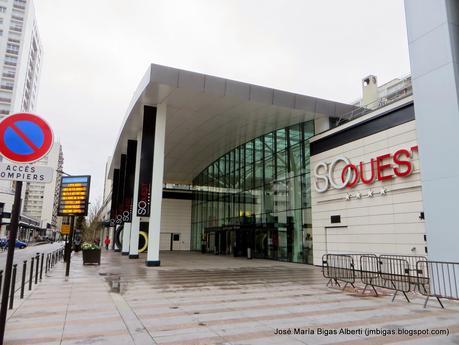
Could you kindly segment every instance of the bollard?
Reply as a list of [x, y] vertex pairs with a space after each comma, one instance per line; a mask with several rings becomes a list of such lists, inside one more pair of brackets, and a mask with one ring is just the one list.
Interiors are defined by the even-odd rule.
[[3, 274], [3, 270], [0, 270], [0, 293], [2, 289]]
[[44, 253], [42, 253], [41, 256], [40, 272], [40, 282], [42, 279], [43, 267], [44, 257]]
[[13, 309], [14, 298], [15, 290], [15, 285], [17, 269], [17, 264], [13, 264], [12, 277], [11, 285], [10, 296], [9, 309]]
[[31, 260], [30, 272], [29, 279], [29, 291], [32, 290], [33, 276], [34, 261], [34, 257], [32, 257]]
[[25, 283], [26, 276], [27, 260], [24, 260], [23, 263], [22, 277], [21, 284], [20, 298], [22, 299], [24, 297], [24, 293]]
[[39, 275], [38, 277], [39, 265], [39, 260], [40, 256], [38, 252], [36, 255], [36, 262], [35, 279], [35, 283], [36, 285], [38, 283], [38, 279]]

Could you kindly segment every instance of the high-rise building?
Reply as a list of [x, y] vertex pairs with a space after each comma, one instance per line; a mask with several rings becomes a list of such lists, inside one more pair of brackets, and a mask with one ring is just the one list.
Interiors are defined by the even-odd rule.
[[33, 1], [29, 0], [0, 0], [0, 54], [1, 58], [0, 65], [1, 72], [0, 91], [0, 117], [19, 111], [30, 112], [35, 109], [36, 103], [42, 53], [42, 49], [38, 32]]
[[59, 194], [61, 173], [63, 166], [63, 155], [61, 143], [54, 143], [49, 153], [40, 160], [35, 163], [37, 165], [45, 165], [54, 169], [55, 171], [55, 178], [52, 183], [47, 184], [33, 183], [27, 183], [26, 186], [25, 196], [23, 200], [23, 208], [22, 213], [27, 216], [40, 220], [41, 226], [43, 228], [49, 230], [55, 229], [57, 225], [57, 203]]
[[[34, 5], [32, 0], [0, 0], [0, 119], [10, 114], [21, 112], [34, 112], [36, 106], [41, 66], [42, 48], [38, 31]], [[23, 208], [33, 220], [47, 227], [47, 224], [54, 224], [52, 214], [46, 209], [54, 207], [52, 200], [50, 206], [45, 205], [48, 199], [54, 198], [55, 183], [48, 186], [36, 184], [28, 184], [23, 192]], [[11, 210], [14, 188], [10, 181], [0, 181], [0, 202], [7, 213]], [[56, 162], [60, 161], [52, 157], [58, 156], [61, 151], [60, 144], [55, 144], [47, 159]], [[38, 200], [31, 199], [39, 199], [43, 205], [39, 206]]]

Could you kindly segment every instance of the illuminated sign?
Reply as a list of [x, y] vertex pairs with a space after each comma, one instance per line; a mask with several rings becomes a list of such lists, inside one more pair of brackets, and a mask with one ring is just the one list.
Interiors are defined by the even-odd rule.
[[[316, 165], [314, 169], [314, 186], [316, 191], [320, 193], [326, 192], [331, 186], [335, 189], [354, 188], [360, 181], [364, 184], [369, 185], [377, 181], [385, 181], [390, 180], [396, 177], [404, 177], [408, 176], [413, 172], [414, 168], [411, 160], [415, 152], [418, 152], [418, 146], [414, 146], [409, 149], [401, 149], [392, 154], [388, 153], [384, 154], [372, 159], [368, 162], [361, 162], [354, 164], [347, 158], [343, 156], [336, 157], [330, 162], [321, 162]], [[364, 169], [367, 164], [370, 169]]]
[[78, 215], [86, 216], [88, 212], [88, 205], [90, 186], [90, 176], [63, 176], [61, 179], [61, 186], [60, 191], [58, 215], [61, 216], [80, 216]]

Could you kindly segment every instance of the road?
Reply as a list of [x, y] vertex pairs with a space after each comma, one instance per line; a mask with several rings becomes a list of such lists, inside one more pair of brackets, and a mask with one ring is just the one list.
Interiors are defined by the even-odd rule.
[[[16, 248], [14, 254], [14, 264], [17, 264], [16, 284], [15, 288], [16, 292], [20, 287], [22, 275], [23, 262], [27, 259], [26, 278], [27, 282], [29, 278], [31, 258], [36, 256], [37, 253], [40, 253], [40, 261], [41, 259], [41, 254], [44, 253], [46, 261], [46, 254], [64, 246], [64, 242], [55, 242], [55, 243], [32, 246], [28, 246], [28, 247], [24, 249], [20, 249]], [[7, 251], [2, 251], [4, 252], [0, 252], [0, 270], [5, 271], [5, 267], [7, 255]], [[35, 277], [35, 268], [36, 262], [34, 262], [34, 269], [33, 274]], [[3, 283], [2, 288], [3, 290]], [[45, 270], [45, 268], [42, 269]]]

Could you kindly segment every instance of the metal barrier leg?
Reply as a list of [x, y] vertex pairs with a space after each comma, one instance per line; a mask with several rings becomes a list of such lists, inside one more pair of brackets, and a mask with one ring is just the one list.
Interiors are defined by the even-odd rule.
[[399, 291], [401, 291], [409, 304], [410, 302], [410, 301], [405, 291], [397, 290], [396, 290], [393, 296], [392, 301], [393, 303], [394, 301], [396, 296]]
[[371, 285], [372, 288], [375, 293], [376, 296], [379, 296], [377, 291], [373, 285]]
[[403, 294], [408, 302], [409, 304], [410, 302], [410, 301], [405, 291], [403, 291], [402, 290]]
[[39, 274], [39, 260], [40, 256], [38, 252], [36, 255], [36, 262], [35, 279], [35, 284], [39, 283], [38, 282]]
[[40, 282], [42, 279], [43, 270], [44, 258], [44, 253], [41, 254], [40, 270]]
[[[442, 309], [446, 309], [445, 308], [443, 304], [438, 296], [435, 296]], [[429, 300], [430, 298], [430, 296], [427, 296], [425, 301], [424, 304], [424, 308], [426, 308]]]
[[350, 282], [346, 282], [346, 283], [343, 288], [344, 291], [349, 283], [355, 290], [355, 285], [354, 284]]
[[427, 296], [424, 303], [424, 308], [428, 307], [427, 306], [427, 304], [429, 300], [430, 296]]
[[377, 291], [374, 286], [370, 284], [366, 284], [362, 292], [362, 294], [364, 294], [368, 286], [371, 286], [376, 296], [379, 296]]
[[26, 276], [27, 260], [24, 260], [23, 263], [22, 277], [21, 284], [20, 299], [24, 298], [24, 296], [25, 280]]
[[13, 309], [14, 300], [15, 288], [16, 277], [17, 269], [17, 264], [15, 264], [13, 265], [12, 278], [11, 285], [9, 307], [10, 310]]
[[445, 309], [444, 306], [441, 301], [439, 297], [436, 297], [438, 302], [439, 302], [440, 305], [442, 309]]
[[32, 290], [33, 277], [34, 261], [34, 257], [32, 257], [31, 260], [30, 272], [29, 279], [29, 291]]

